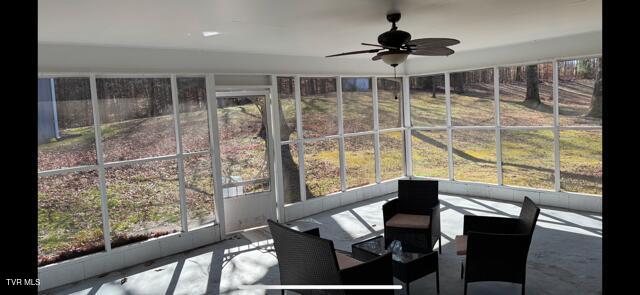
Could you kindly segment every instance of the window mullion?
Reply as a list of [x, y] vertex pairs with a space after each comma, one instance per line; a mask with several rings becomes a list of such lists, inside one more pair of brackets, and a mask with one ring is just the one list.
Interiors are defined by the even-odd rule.
[[373, 118], [374, 140], [375, 174], [375, 182], [380, 184], [381, 180], [381, 155], [380, 151], [379, 116], [379, 108], [378, 104], [379, 102], [378, 98], [377, 81], [377, 77], [371, 77], [371, 82], [373, 105]]
[[186, 201], [185, 181], [182, 139], [180, 127], [180, 114], [176, 75], [171, 75], [171, 92], [173, 108], [174, 122], [176, 141], [177, 166], [178, 170], [179, 190], [180, 209], [181, 219], [181, 227], [183, 232], [188, 231], [188, 227]]
[[344, 137], [343, 114], [343, 109], [342, 86], [342, 77], [338, 76], [336, 79], [337, 105], [338, 126], [339, 142], [339, 151], [340, 173], [340, 186], [342, 192], [346, 191], [346, 161], [344, 153]]

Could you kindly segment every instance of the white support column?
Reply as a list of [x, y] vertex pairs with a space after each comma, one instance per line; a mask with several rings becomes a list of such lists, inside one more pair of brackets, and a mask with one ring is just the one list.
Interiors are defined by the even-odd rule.
[[555, 183], [554, 187], [557, 192], [561, 191], [560, 159], [559, 124], [559, 88], [558, 65], [558, 61], [554, 59], [552, 64], [553, 68], [553, 118], [554, 146], [554, 161], [555, 165], [554, 170], [554, 175]]
[[299, 172], [300, 192], [300, 196], [302, 202], [306, 201], [306, 183], [305, 176], [304, 153], [304, 143], [302, 139], [304, 138], [303, 132], [302, 115], [301, 95], [301, 91], [300, 76], [296, 75], [294, 78], [295, 102], [296, 114], [296, 128], [297, 136], [296, 143], [297, 141], [298, 161]]
[[94, 128], [96, 148], [98, 166], [99, 188], [101, 195], [101, 205], [103, 228], [103, 235], [106, 252], [111, 252], [110, 227], [109, 222], [108, 205], [105, 174], [103, 150], [99, 107], [97, 95], [97, 87], [95, 74], [90, 74], [90, 89], [92, 105], [92, 109], [94, 124]]
[[278, 89], [277, 76], [271, 75], [271, 81], [272, 89], [271, 94], [272, 98], [271, 102], [272, 124], [274, 148], [274, 163], [272, 164], [274, 172], [273, 176], [275, 183], [275, 193], [276, 205], [277, 221], [281, 223], [285, 223], [284, 208], [284, 192], [282, 158], [281, 149], [282, 147], [280, 143], [281, 142], [280, 113]]
[[209, 132], [211, 152], [212, 165], [214, 181], [214, 200], [216, 219], [219, 225], [220, 239], [224, 239], [226, 236], [223, 188], [221, 166], [221, 161], [219, 141], [219, 136], [217, 112], [217, 105], [216, 90], [214, 74], [210, 73], [206, 75], [205, 82], [206, 82], [207, 108], [209, 120]]
[[182, 232], [188, 232], [188, 223], [186, 201], [185, 181], [184, 172], [183, 147], [180, 126], [180, 111], [178, 97], [177, 80], [176, 75], [171, 75], [171, 91], [173, 107], [174, 123], [176, 142], [176, 149], [178, 173], [179, 187], [180, 210], [181, 216], [181, 226]]
[[339, 151], [340, 173], [340, 186], [342, 192], [346, 191], [346, 161], [344, 153], [344, 137], [343, 114], [343, 109], [342, 86], [341, 81], [342, 77], [338, 76], [336, 79], [337, 101], [337, 108], [338, 124], [339, 132], [338, 130], [339, 138]]
[[[274, 125], [273, 106], [277, 96], [277, 88], [272, 85], [269, 89], [269, 93], [265, 97], [265, 104], [267, 120], [267, 139], [268, 145], [267, 158], [270, 175], [270, 189], [274, 192], [275, 206], [276, 220], [279, 220], [277, 216], [282, 216], [279, 208], [282, 204], [277, 199], [277, 190], [278, 184], [276, 175], [280, 169], [276, 169], [277, 160], [276, 160], [276, 145], [279, 152], [280, 150], [279, 125]], [[278, 137], [275, 137], [276, 131], [277, 130]], [[279, 113], [277, 109], [275, 113]]]
[[58, 140], [60, 137], [59, 126], [58, 122], [57, 107], [57, 103], [55, 89], [55, 80], [54, 78], [50, 78], [50, 85], [51, 97], [53, 116], [54, 126], [55, 132], [55, 136]]
[[500, 108], [500, 104], [499, 83], [500, 79], [498, 66], [493, 68], [494, 78], [494, 97], [495, 117], [495, 121], [496, 127], [495, 131], [496, 153], [496, 161], [497, 179], [498, 185], [503, 185], [502, 161], [501, 146], [501, 131]]
[[375, 168], [375, 172], [376, 174], [375, 179], [376, 183], [381, 183], [381, 166], [380, 141], [379, 118], [378, 93], [377, 86], [377, 77], [371, 77], [371, 82], [373, 105], [373, 119], [374, 141], [374, 146]]
[[447, 127], [447, 142], [448, 152], [449, 174], [449, 180], [455, 180], [454, 173], [454, 162], [453, 158], [452, 135], [452, 125], [451, 106], [450, 83], [450, 73], [445, 71], [445, 89], [446, 109], [447, 115], [446, 119]]
[[410, 78], [407, 76], [402, 76], [401, 85], [402, 89], [401, 106], [401, 114], [403, 125], [404, 132], [405, 158], [405, 175], [408, 177], [413, 177], [412, 162], [412, 140], [411, 127], [410, 92]]

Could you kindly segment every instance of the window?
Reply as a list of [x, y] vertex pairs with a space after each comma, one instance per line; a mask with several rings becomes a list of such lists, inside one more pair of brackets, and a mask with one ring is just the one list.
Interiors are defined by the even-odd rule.
[[450, 75], [450, 84], [452, 125], [459, 126], [495, 126], [494, 109], [493, 68], [473, 71], [452, 73]]
[[308, 189], [306, 195], [307, 199], [326, 195], [332, 193], [337, 192], [341, 190], [341, 185], [339, 151], [338, 139], [328, 139], [304, 143], [304, 155], [305, 181]]
[[500, 96], [500, 123], [504, 126], [553, 126], [553, 67], [551, 63], [545, 63], [543, 64], [538, 64], [500, 68], [499, 78], [500, 80], [499, 90]]
[[560, 164], [561, 190], [571, 192], [594, 194], [602, 194], [602, 130], [564, 130], [560, 132]]
[[173, 109], [171, 93], [171, 83], [169, 78], [98, 78], [96, 82], [100, 113], [103, 142], [104, 157], [106, 162], [112, 162], [176, 154], [175, 125], [173, 115]]
[[559, 94], [559, 121], [561, 126], [575, 126], [579, 125], [598, 126], [602, 126], [602, 75], [601, 58], [588, 58], [562, 61], [558, 62]]
[[381, 179], [382, 181], [404, 176], [404, 148], [404, 136], [402, 131], [389, 131], [387, 132], [381, 132], [379, 136], [380, 144], [380, 157]]
[[447, 126], [446, 115], [447, 117], [444, 79], [444, 74], [439, 75], [412, 77], [410, 79], [410, 88], [411, 122], [412, 126]]
[[222, 170], [223, 188], [227, 188], [225, 197], [266, 191], [270, 191], [269, 158], [268, 153], [266, 116], [266, 100], [264, 96], [240, 96], [236, 97], [218, 97], [218, 121]]
[[54, 79], [38, 79], [38, 171], [50, 170], [97, 164], [93, 118], [89, 78], [56, 78]]
[[554, 170], [555, 168], [553, 150], [554, 133], [549, 130], [501, 130], [501, 144], [503, 184], [543, 189], [554, 189], [555, 177]]
[[448, 179], [449, 178], [448, 163], [447, 131], [424, 131], [412, 130], [412, 137], [411, 142], [412, 152], [413, 174], [417, 176]]
[[454, 180], [490, 183], [497, 184], [495, 130], [453, 130], [452, 134], [454, 170]]
[[208, 151], [210, 146], [208, 121], [206, 87], [205, 86], [205, 79], [202, 77], [196, 77], [182, 78], [177, 78], [178, 98], [180, 109], [180, 123], [183, 151], [187, 152]]
[[402, 90], [402, 78], [386, 78], [377, 78], [378, 108], [378, 114], [379, 128], [384, 129], [402, 127], [401, 116], [403, 91]]
[[190, 229], [215, 222], [214, 193], [213, 183], [214, 185], [211, 157], [207, 154], [190, 156], [184, 158], [184, 173], [185, 199], [187, 206], [188, 228]]
[[280, 110], [280, 125], [281, 141], [291, 140], [295, 140], [297, 136], [296, 123], [296, 112], [295, 89], [295, 79], [292, 77], [277, 77], [277, 87]]
[[303, 137], [308, 138], [319, 137], [338, 134], [337, 100], [336, 87], [336, 78], [301, 78], [301, 97], [302, 117]]
[[96, 170], [91, 170], [51, 176], [42, 176], [38, 178], [38, 266], [42, 266], [47, 264], [74, 257], [74, 251], [76, 256], [103, 251], [104, 245], [103, 226], [101, 208], [101, 195], [98, 185], [98, 174]]
[[347, 188], [352, 188], [361, 186], [371, 184], [376, 182], [376, 178], [374, 146], [374, 135], [362, 135], [360, 136], [349, 136], [344, 139], [344, 147], [346, 167], [346, 182]]
[[344, 133], [353, 133], [373, 130], [373, 100], [371, 84], [371, 78], [342, 78], [342, 87], [343, 117]]
[[181, 230], [180, 207], [177, 168], [176, 160], [164, 160], [138, 163], [106, 168], [105, 172], [109, 217], [111, 230], [112, 248], [125, 244]]

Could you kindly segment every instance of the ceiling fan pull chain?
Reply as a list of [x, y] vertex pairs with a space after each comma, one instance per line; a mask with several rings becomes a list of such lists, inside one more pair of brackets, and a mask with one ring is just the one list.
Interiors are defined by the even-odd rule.
[[[398, 90], [395, 86], [394, 88], [394, 96], [396, 100], [398, 99], [397, 94], [397, 90]], [[397, 67], [393, 67], [394, 69], [394, 80], [397, 81], [396, 68]]]

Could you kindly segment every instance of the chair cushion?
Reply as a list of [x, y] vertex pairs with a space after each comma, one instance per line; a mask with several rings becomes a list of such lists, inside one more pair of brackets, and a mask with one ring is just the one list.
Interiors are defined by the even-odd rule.
[[335, 251], [336, 256], [338, 263], [338, 265], [341, 270], [347, 268], [355, 266], [363, 263], [364, 262], [358, 260], [338, 251]]
[[385, 226], [392, 227], [406, 228], [423, 229], [428, 229], [430, 226], [430, 215], [424, 215], [404, 214], [400, 213], [395, 215], [385, 223]]
[[468, 236], [466, 235], [458, 235], [455, 238], [456, 255], [466, 255], [467, 247], [467, 240]]

